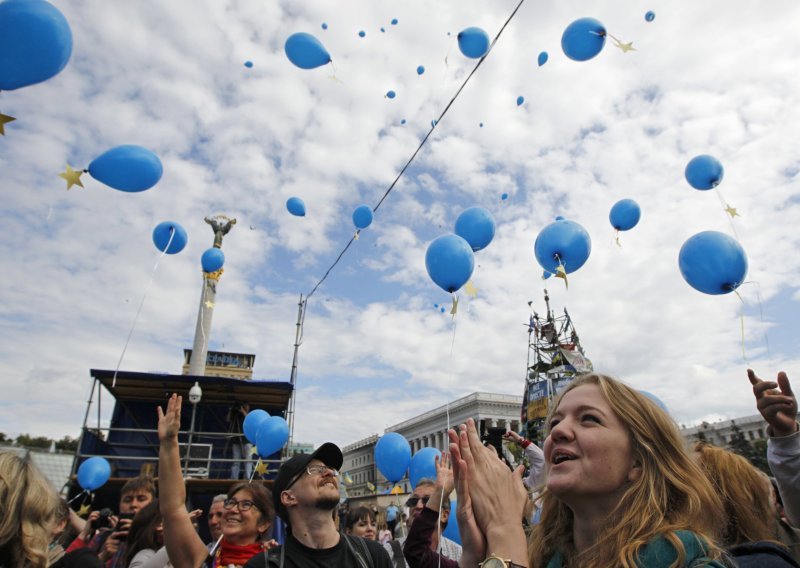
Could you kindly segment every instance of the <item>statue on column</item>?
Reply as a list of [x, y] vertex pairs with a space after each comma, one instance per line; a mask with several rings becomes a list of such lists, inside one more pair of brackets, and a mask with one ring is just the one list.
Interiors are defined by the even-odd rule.
[[214, 232], [214, 240], [213, 247], [221, 249], [223, 237], [230, 231], [232, 227], [237, 221], [235, 218], [231, 219], [224, 215], [217, 215], [213, 217], [205, 217], [204, 221], [210, 225]]

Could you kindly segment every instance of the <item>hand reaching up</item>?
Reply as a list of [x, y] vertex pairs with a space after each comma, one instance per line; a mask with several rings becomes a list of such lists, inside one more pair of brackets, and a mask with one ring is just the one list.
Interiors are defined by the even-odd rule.
[[160, 442], [172, 441], [176, 441], [180, 426], [182, 397], [174, 393], [168, 401], [166, 413], [159, 407], [157, 408], [158, 416], [158, 433]]
[[753, 388], [758, 410], [771, 427], [774, 436], [779, 437], [787, 436], [797, 431], [797, 422], [798, 402], [792, 391], [786, 372], [779, 372], [777, 376], [777, 382], [763, 381], [756, 376], [753, 370], [748, 369], [747, 374]]

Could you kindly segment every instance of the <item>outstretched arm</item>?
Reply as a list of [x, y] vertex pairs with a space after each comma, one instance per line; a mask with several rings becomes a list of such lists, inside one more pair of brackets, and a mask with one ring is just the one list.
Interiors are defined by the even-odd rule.
[[748, 369], [748, 377], [752, 385], [758, 409], [769, 425], [768, 460], [770, 468], [777, 482], [786, 515], [790, 523], [796, 527], [800, 527], [800, 435], [796, 418], [798, 409], [798, 404], [786, 374], [782, 372], [778, 373], [776, 382], [760, 380], [752, 370]]
[[158, 406], [158, 430], [160, 443], [159, 456], [159, 505], [163, 520], [164, 543], [172, 565], [176, 568], [197, 568], [208, 555], [208, 550], [194, 529], [190, 515], [185, 506], [186, 493], [180, 463], [178, 440], [181, 413], [182, 397], [174, 394], [169, 398], [166, 413]]

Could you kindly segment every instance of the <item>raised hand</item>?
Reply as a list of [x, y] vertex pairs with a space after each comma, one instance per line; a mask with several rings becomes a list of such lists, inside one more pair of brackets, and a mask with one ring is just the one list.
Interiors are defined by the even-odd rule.
[[168, 441], [176, 441], [180, 426], [181, 411], [182, 401], [182, 397], [174, 393], [168, 401], [166, 413], [159, 406], [157, 407], [158, 417], [158, 431], [159, 439], [162, 443]]
[[756, 376], [753, 370], [748, 369], [747, 373], [753, 389], [759, 411], [772, 428], [772, 433], [777, 437], [787, 436], [797, 431], [797, 423], [796, 418], [798, 410], [798, 403], [785, 372], [779, 372], [777, 376], [777, 382], [763, 381]]
[[451, 494], [455, 487], [455, 483], [453, 471], [451, 467], [451, 461], [449, 453], [443, 453], [441, 457], [437, 456], [435, 457], [436, 479], [436, 486], [442, 488], [444, 497], [446, 498]]

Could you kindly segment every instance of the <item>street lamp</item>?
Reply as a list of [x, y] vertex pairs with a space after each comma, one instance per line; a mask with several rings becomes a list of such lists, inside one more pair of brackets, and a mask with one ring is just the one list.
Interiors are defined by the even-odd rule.
[[184, 465], [183, 477], [186, 477], [190, 458], [190, 453], [195, 422], [196, 410], [198, 404], [201, 400], [202, 396], [202, 390], [198, 382], [197, 382], [189, 389], [189, 400], [192, 405], [192, 415], [186, 450], [186, 455]]

